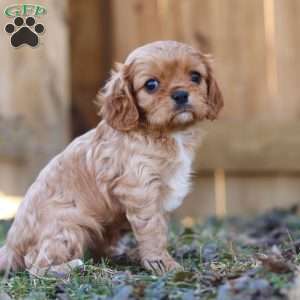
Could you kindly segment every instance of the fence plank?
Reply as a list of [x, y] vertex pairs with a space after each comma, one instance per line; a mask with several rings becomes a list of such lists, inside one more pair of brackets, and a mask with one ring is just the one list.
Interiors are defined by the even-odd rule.
[[300, 23], [300, 2], [292, 0], [281, 1], [279, 0], [274, 0], [275, 4], [275, 41], [277, 60], [277, 69], [278, 93], [272, 104], [277, 113], [276, 118], [282, 120], [298, 120], [300, 116], [300, 100], [299, 85], [300, 63], [299, 51], [300, 47], [300, 37], [299, 33]]
[[230, 121], [217, 121], [211, 124], [206, 124], [207, 134], [204, 139], [203, 144], [199, 149], [195, 164], [195, 170], [205, 170], [212, 171], [219, 168], [223, 168], [227, 171], [240, 172], [270, 172], [274, 171], [291, 172], [300, 172], [299, 156], [300, 150], [300, 121], [278, 122], [273, 123], [266, 121], [252, 121], [246, 122], [242, 121], [238, 122]]
[[70, 33], [71, 37], [70, 41], [71, 61], [72, 70], [71, 74], [72, 110], [72, 126], [73, 136], [77, 136], [96, 126], [99, 120], [97, 113], [97, 109], [93, 101], [98, 91], [108, 77], [111, 66], [111, 32], [110, 11], [110, 1], [102, 0], [88, 0], [86, 1], [74, 1], [70, 6]]
[[230, 215], [248, 214], [261, 213], [261, 212], [275, 208], [286, 208], [290, 206], [299, 204], [300, 186], [300, 177], [296, 176], [285, 176], [279, 173], [277, 176], [272, 176], [232, 177], [231, 176], [227, 177], [227, 210]]
[[[226, 176], [226, 197], [227, 201], [226, 206], [227, 215], [247, 215], [260, 213], [273, 208], [282, 208], [291, 206], [299, 203], [300, 187], [300, 178], [296, 176], [285, 176], [281, 174], [277, 174], [277, 176], [244, 176], [240, 177], [230, 176]], [[200, 176], [194, 178], [192, 191], [183, 204], [175, 213], [175, 216], [181, 218], [186, 216], [190, 216], [196, 218], [209, 216], [216, 214], [214, 187], [214, 180], [212, 176]]]
[[[31, 152], [26, 163], [0, 161], [0, 191], [10, 194], [23, 194], [26, 190], [43, 165], [57, 152], [62, 148], [69, 138], [69, 60], [68, 27], [66, 23], [66, 15], [67, 1], [57, 0], [45, 0], [42, 5], [48, 8], [48, 14], [39, 20], [45, 26], [46, 30], [42, 37], [40, 46], [34, 49], [26, 46], [15, 49], [11, 47], [7, 33], [0, 34], [0, 61], [1, 69], [0, 84], [1, 88], [0, 99], [0, 116], [10, 119], [20, 119], [26, 123], [32, 132], [31, 137], [37, 144], [36, 151]], [[0, 20], [0, 28], [4, 28], [5, 24], [12, 20], [2, 16]], [[9, 0], [1, 1], [0, 10], [3, 11], [6, 6], [13, 4]], [[10, 140], [4, 140], [3, 143], [10, 143]], [[31, 1], [31, 3], [38, 3], [41, 1]]]

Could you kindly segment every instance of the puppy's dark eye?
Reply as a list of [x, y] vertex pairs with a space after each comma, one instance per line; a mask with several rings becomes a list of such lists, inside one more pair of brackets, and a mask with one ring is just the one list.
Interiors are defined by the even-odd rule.
[[195, 83], [200, 84], [202, 78], [200, 73], [196, 71], [192, 71], [191, 74], [191, 81]]
[[159, 85], [159, 81], [155, 79], [149, 79], [144, 85], [144, 86], [147, 91], [147, 92], [152, 93], [156, 91], [158, 89]]

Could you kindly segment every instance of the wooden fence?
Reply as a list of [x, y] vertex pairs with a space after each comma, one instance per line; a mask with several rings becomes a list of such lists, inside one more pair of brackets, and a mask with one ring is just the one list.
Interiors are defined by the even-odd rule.
[[70, 70], [69, 57], [69, 29], [66, 23], [67, 2], [58, 0], [29, 1], [33, 4], [41, 2], [48, 10], [48, 15], [38, 18], [40, 22], [44, 24], [46, 31], [41, 37], [40, 46], [34, 49], [27, 46], [23, 46], [17, 49], [13, 48], [10, 43], [10, 36], [4, 31], [5, 25], [12, 22], [15, 18], [9, 18], [4, 15], [4, 9], [9, 6], [24, 3], [24, 1], [2, 0], [0, 4], [0, 192], [11, 195], [23, 195], [29, 185], [34, 179], [39, 171], [54, 154], [61, 150], [69, 139], [69, 114], [70, 100], [69, 77]]
[[[289, 0], [111, 0], [69, 1], [68, 14], [62, 25], [63, 33], [58, 38], [49, 34], [41, 50], [41, 61], [61, 44], [63, 53], [70, 53], [71, 60], [70, 76], [72, 99], [68, 102], [68, 85], [63, 85], [64, 97], [61, 113], [53, 111], [53, 116], [60, 116], [59, 125], [68, 128], [66, 109], [69, 104], [72, 110], [72, 123], [73, 135], [77, 135], [94, 126], [98, 121], [92, 101], [98, 89], [108, 76], [108, 71], [114, 61], [122, 61], [131, 50], [138, 46], [151, 41], [162, 39], [174, 39], [192, 44], [215, 57], [215, 70], [225, 98], [225, 107], [219, 121], [204, 125], [207, 130], [207, 137], [197, 156], [194, 178], [194, 190], [177, 214], [179, 215], [204, 216], [216, 212], [220, 215], [257, 212], [274, 206], [286, 206], [300, 201], [300, 90], [299, 86], [300, 64], [300, 1]], [[49, 4], [48, 18], [50, 31], [54, 23], [52, 16], [57, 14], [56, 22], [60, 22], [65, 1], [43, 1]], [[23, 50], [14, 50], [6, 48], [6, 55], [1, 52], [0, 59], [11, 63], [21, 56]], [[65, 74], [69, 59], [65, 55], [62, 61], [53, 62], [52, 69], [58, 74]], [[21, 189], [22, 193], [38, 169], [27, 167], [27, 171], [32, 175], [25, 179]], [[7, 192], [20, 192], [15, 174], [9, 180], [11, 187]], [[33, 96], [22, 95], [22, 103], [33, 103]], [[0, 177], [0, 190], [6, 191], [6, 181]], [[27, 49], [27, 54], [33, 56], [37, 55], [36, 50]], [[22, 87], [21, 79], [15, 79], [16, 88]], [[54, 99], [47, 97], [42, 100], [50, 105]], [[53, 134], [43, 129], [44, 138]], [[65, 45], [69, 33], [71, 45]], [[59, 139], [59, 146], [63, 146], [63, 139]], [[57, 79], [53, 84], [62, 85]], [[15, 164], [11, 164], [6, 168], [13, 168]], [[39, 124], [45, 124], [48, 117]], [[1, 176], [8, 171], [0, 172]], [[56, 125], [57, 119], [52, 119]], [[54, 147], [50, 152], [55, 153]], [[58, 136], [61, 130], [57, 129]]]

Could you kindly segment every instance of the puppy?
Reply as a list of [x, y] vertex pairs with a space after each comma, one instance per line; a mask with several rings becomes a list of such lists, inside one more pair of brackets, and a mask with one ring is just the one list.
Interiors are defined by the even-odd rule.
[[166, 214], [180, 206], [190, 187], [189, 178], [194, 151], [197, 144], [197, 124], [206, 119], [214, 120], [224, 103], [207, 56], [188, 45], [173, 41], [158, 41], [136, 49], [127, 58], [124, 64], [119, 64], [98, 96], [102, 120], [96, 128], [77, 138], [61, 153], [56, 156], [41, 172], [26, 194], [8, 234], [5, 245], [0, 249], [0, 270], [9, 266], [15, 269], [25, 268], [34, 273], [39, 269], [55, 267], [82, 257], [85, 249], [92, 249], [97, 255], [109, 255], [109, 248], [115, 244], [123, 230], [128, 226], [132, 229], [138, 244], [138, 249], [141, 263], [146, 269], [161, 273], [181, 267], [167, 252], [167, 233]]

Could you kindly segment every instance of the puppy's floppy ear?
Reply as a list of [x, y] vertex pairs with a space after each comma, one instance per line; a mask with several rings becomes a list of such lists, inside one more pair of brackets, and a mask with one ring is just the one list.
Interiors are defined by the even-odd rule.
[[214, 76], [210, 61], [211, 59], [207, 56], [205, 56], [205, 63], [207, 67], [207, 76], [206, 80], [207, 84], [207, 91], [208, 103], [210, 107], [207, 117], [210, 121], [216, 119], [217, 115], [224, 105], [223, 97], [218, 85], [218, 84]]
[[107, 122], [110, 126], [118, 130], [123, 131], [128, 131], [133, 129], [137, 127], [139, 118], [139, 113], [135, 101], [129, 77], [129, 70], [130, 66], [126, 65], [118, 64], [116, 71], [112, 72], [110, 80], [106, 84], [104, 88], [98, 95], [98, 101], [101, 107], [100, 114]]

